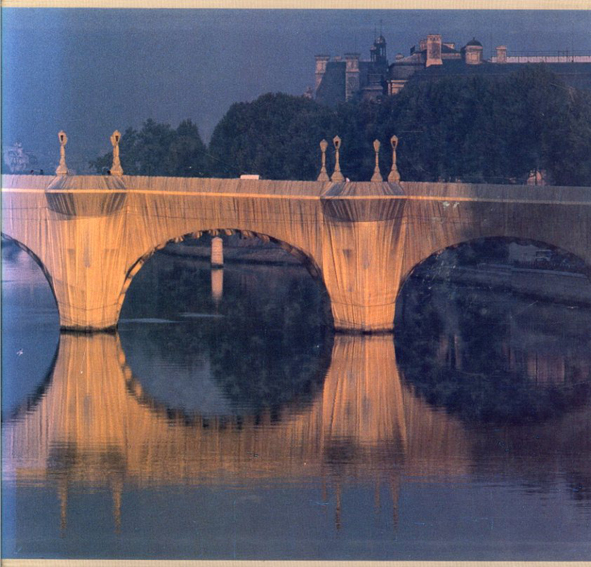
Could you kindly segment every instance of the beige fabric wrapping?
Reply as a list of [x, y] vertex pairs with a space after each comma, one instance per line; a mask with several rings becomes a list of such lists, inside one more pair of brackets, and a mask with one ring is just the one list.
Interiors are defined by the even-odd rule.
[[148, 257], [167, 242], [207, 230], [228, 229], [267, 236], [282, 243], [307, 262], [329, 292], [335, 327], [355, 331], [383, 331], [392, 329], [396, 299], [401, 283], [413, 267], [435, 252], [475, 238], [501, 236], [529, 239], [554, 245], [578, 256], [591, 265], [591, 191], [587, 188], [510, 186], [422, 183], [332, 183], [227, 179], [89, 176], [3, 176], [3, 233], [28, 248], [42, 265], [56, 295], [62, 327], [92, 330], [115, 326], [128, 284]]

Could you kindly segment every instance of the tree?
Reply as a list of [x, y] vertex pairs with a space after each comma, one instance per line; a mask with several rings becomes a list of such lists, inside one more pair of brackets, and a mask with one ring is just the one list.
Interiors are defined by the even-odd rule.
[[558, 77], [543, 66], [536, 65], [524, 68], [503, 78], [482, 76], [445, 78], [432, 82], [410, 81], [399, 95], [387, 98], [381, 106], [376, 126], [377, 137], [385, 144], [392, 132], [400, 136], [399, 165], [403, 179], [422, 181], [456, 181], [498, 183], [523, 183], [532, 171], [545, 169], [556, 184], [588, 185], [591, 168], [591, 98], [589, 94], [567, 87]]
[[[197, 126], [189, 120], [183, 120], [175, 130], [170, 125], [157, 123], [149, 118], [143, 125], [141, 130], [137, 131], [132, 128], [127, 128], [121, 138], [120, 143], [120, 151], [122, 167], [126, 174], [135, 175], [194, 177], [202, 177], [208, 174], [207, 148], [201, 139]], [[112, 162], [112, 151], [89, 163], [99, 174], [109, 169]]]
[[333, 111], [304, 97], [268, 93], [251, 102], [233, 104], [214, 130], [210, 144], [211, 170], [216, 177], [235, 177], [245, 173], [258, 174], [267, 179], [292, 179], [307, 180], [316, 179], [320, 169], [320, 156], [319, 143], [323, 138], [330, 139], [336, 134], [336, 116]]
[[[503, 77], [483, 75], [447, 78], [426, 82], [411, 78], [401, 93], [378, 102], [349, 102], [330, 109], [304, 97], [269, 93], [251, 102], [233, 104], [214, 130], [208, 153], [194, 124], [185, 120], [176, 130], [148, 119], [139, 132], [128, 127], [121, 140], [121, 158], [124, 171], [129, 174], [154, 175], [236, 177], [246, 173], [258, 174], [267, 179], [315, 180], [320, 170], [319, 141], [328, 140], [327, 167], [330, 175], [334, 167], [334, 150], [331, 142], [335, 135], [342, 137], [341, 168], [344, 175], [354, 181], [369, 181], [374, 167], [373, 139], [379, 139], [382, 145], [380, 160], [382, 174], [385, 178], [391, 166], [390, 138], [394, 133], [399, 137], [398, 166], [403, 180], [490, 183], [524, 183], [532, 171], [545, 170], [556, 185], [588, 185], [591, 177], [591, 95], [566, 86], [557, 76], [540, 64]], [[90, 163], [99, 173], [111, 166], [111, 153]]]

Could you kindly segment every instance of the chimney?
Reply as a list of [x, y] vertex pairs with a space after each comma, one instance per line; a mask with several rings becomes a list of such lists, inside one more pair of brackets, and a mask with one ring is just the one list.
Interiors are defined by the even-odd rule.
[[359, 65], [360, 53], [345, 53], [346, 67], [345, 99], [348, 102], [360, 89], [360, 69]]
[[427, 44], [426, 63], [426, 67], [433, 65], [443, 65], [441, 54], [442, 54], [442, 40], [441, 35], [437, 34], [429, 34], [427, 37]]
[[507, 63], [507, 47], [505, 46], [500, 46], [496, 47], [496, 63]]

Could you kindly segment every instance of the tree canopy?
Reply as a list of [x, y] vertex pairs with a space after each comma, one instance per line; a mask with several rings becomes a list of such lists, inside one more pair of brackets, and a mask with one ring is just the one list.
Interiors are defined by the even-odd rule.
[[[558, 77], [543, 66], [537, 65], [524, 68], [503, 78], [480, 76], [447, 78], [430, 82], [410, 81], [400, 94], [378, 102], [347, 103], [330, 110], [304, 98], [279, 94], [263, 96], [253, 102], [233, 105], [215, 130], [210, 146], [211, 153], [235, 164], [236, 170], [275, 179], [315, 179], [320, 169], [319, 141], [324, 138], [330, 141], [337, 134], [342, 138], [341, 165], [344, 175], [353, 180], [370, 180], [374, 166], [373, 139], [379, 139], [382, 145], [380, 156], [382, 175], [386, 176], [391, 166], [390, 138], [394, 133], [399, 137], [398, 166], [403, 179], [421, 181], [454, 181], [500, 183], [524, 183], [532, 172], [545, 171], [552, 183], [563, 185], [588, 185], [591, 177], [591, 94], [568, 87]], [[230, 170], [213, 166], [212, 173], [222, 176], [233, 175]], [[334, 151], [331, 144], [327, 153], [330, 168], [333, 162]]]
[[319, 151], [318, 146], [320, 140], [335, 132], [335, 117], [333, 111], [316, 103], [310, 99], [282, 94], [268, 93], [249, 103], [239, 103], [233, 104], [214, 130], [210, 144], [212, 172], [216, 177], [234, 177], [242, 173], [258, 174], [267, 179], [315, 179], [318, 174]]
[[[206, 176], [208, 172], [207, 149], [200, 136], [197, 126], [189, 120], [183, 120], [175, 130], [170, 125], [157, 123], [149, 118], [138, 131], [130, 127], [126, 129], [120, 140], [120, 154], [122, 166], [125, 173], [131, 175], [172, 176], [187, 177]], [[89, 164], [99, 173], [105, 172], [111, 167], [112, 159], [112, 151]]]
[[400, 138], [398, 165], [403, 179], [421, 181], [453, 181], [503, 183], [524, 183], [532, 171], [544, 170], [556, 185], [588, 185], [591, 171], [591, 94], [568, 87], [555, 75], [542, 66], [531, 66], [501, 79], [478, 76], [462, 78], [454, 77], [432, 82], [411, 82], [395, 97], [389, 97], [378, 107], [375, 122], [368, 130], [385, 144], [393, 132]]
[[[385, 178], [391, 166], [390, 138], [394, 133], [399, 137], [398, 166], [403, 180], [505, 183], [524, 183], [532, 172], [545, 171], [552, 182], [559, 185], [588, 185], [591, 177], [591, 94], [566, 86], [561, 79], [540, 64], [503, 77], [478, 76], [445, 78], [435, 81], [423, 82], [412, 79], [398, 95], [384, 98], [381, 102], [344, 103], [334, 108], [325, 107], [305, 97], [268, 93], [251, 102], [233, 104], [215, 128], [208, 148], [202, 143], [196, 126], [189, 121], [182, 122], [177, 129], [148, 120], [140, 131], [127, 129], [121, 140], [121, 158], [124, 170], [128, 174], [233, 177], [250, 173], [269, 179], [315, 180], [320, 170], [319, 140], [328, 140], [327, 165], [330, 173], [334, 164], [333, 136], [338, 135], [342, 138], [341, 167], [344, 175], [354, 181], [370, 180], [374, 165], [373, 139], [382, 142], [380, 157], [382, 173]], [[97, 171], [110, 167], [111, 153], [91, 163]]]

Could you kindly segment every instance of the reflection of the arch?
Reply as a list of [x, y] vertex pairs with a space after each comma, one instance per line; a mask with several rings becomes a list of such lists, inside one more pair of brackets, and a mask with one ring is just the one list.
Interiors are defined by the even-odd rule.
[[399, 362], [403, 376], [425, 398], [472, 423], [487, 422], [500, 424], [540, 422], [566, 414], [589, 399], [591, 376], [591, 354], [589, 338], [591, 331], [591, 310], [534, 300], [508, 294], [417, 279], [404, 290], [399, 305], [399, 330], [396, 339]]
[[[147, 403], [139, 381], [135, 380], [126, 363], [117, 334], [83, 335], [63, 334], [50, 386], [37, 404], [6, 425], [4, 432], [4, 478], [19, 485], [53, 485], [62, 501], [62, 522], [65, 527], [68, 491], [74, 488], [85, 490], [105, 488], [112, 490], [116, 526], [126, 487], [151, 487], [167, 485], [241, 485], [276, 480], [298, 483], [318, 481], [336, 496], [336, 523], [340, 524], [341, 492], [354, 484], [376, 486], [376, 502], [381, 494], [380, 485], [390, 488], [395, 512], [398, 492], [403, 482], [440, 481], [462, 477], [472, 471], [500, 467], [535, 481], [562, 469], [572, 485], [587, 481], [583, 464], [590, 452], [591, 417], [588, 412], [577, 411], [566, 415], [560, 428], [551, 423], [526, 429], [506, 427], [495, 432], [505, 444], [496, 446], [491, 436], [462, 426], [459, 420], [435, 409], [407, 389], [399, 380], [392, 337], [385, 336], [335, 336], [331, 362], [322, 390], [308, 407], [286, 405], [277, 418], [270, 409], [256, 415], [199, 417], [189, 420], [154, 403]], [[515, 448], [521, 459], [510, 459], [514, 452], [487, 465], [489, 455], [499, 455], [507, 445]]]
[[467, 440], [457, 422], [434, 410], [402, 389], [397, 374], [392, 337], [337, 336], [323, 390], [308, 408], [286, 406], [277, 420], [269, 410], [257, 415], [187, 419], [145, 401], [139, 381], [132, 377], [116, 334], [86, 335], [63, 334], [51, 384], [36, 406], [5, 426], [5, 478], [20, 484], [53, 484], [61, 496], [64, 515], [68, 490], [75, 485], [84, 489], [108, 487], [113, 491], [116, 519], [124, 483], [140, 487], [183, 484], [228, 484], [278, 479], [288, 483], [321, 478], [327, 491], [334, 489], [340, 506], [339, 493], [350, 483], [384, 483], [396, 492], [403, 463], [406, 475], [446, 475], [465, 472], [464, 455], [468, 449]]

